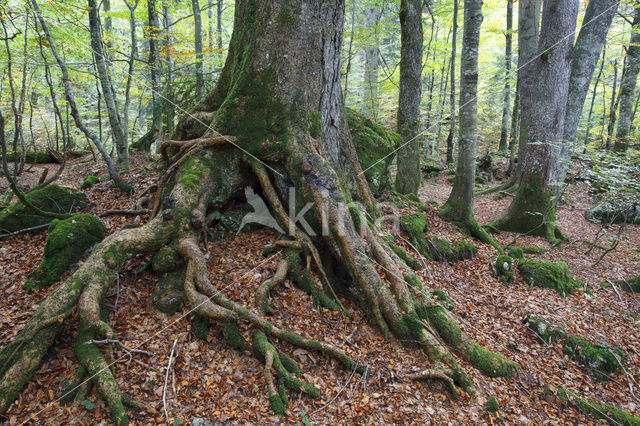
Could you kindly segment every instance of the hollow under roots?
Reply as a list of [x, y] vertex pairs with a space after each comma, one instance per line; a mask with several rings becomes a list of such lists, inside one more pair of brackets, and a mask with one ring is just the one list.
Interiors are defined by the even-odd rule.
[[[292, 358], [276, 349], [273, 339], [335, 358], [349, 371], [362, 372], [365, 366], [359, 365], [340, 348], [322, 341], [310, 340], [278, 327], [263, 317], [271, 311], [269, 295], [283, 280], [288, 279], [313, 297], [315, 305], [336, 310], [344, 310], [322, 261], [329, 254], [346, 270], [359, 297], [360, 304], [372, 322], [388, 338], [394, 337], [406, 344], [420, 347], [433, 365], [429, 369], [407, 376], [416, 379], [433, 379], [443, 381], [455, 398], [459, 388], [474, 394], [474, 385], [449, 350], [490, 376], [510, 376], [518, 370], [517, 364], [482, 348], [464, 333], [453, 316], [434, 299], [416, 276], [385, 242], [376, 236], [364, 216], [359, 218], [360, 229], [356, 230], [355, 220], [341, 216], [339, 191], [315, 191], [293, 181], [297, 188], [325, 212], [331, 232], [322, 238], [323, 257], [316, 246], [317, 241], [297, 227], [291, 233], [291, 239], [276, 241], [273, 247], [283, 253], [274, 276], [263, 283], [256, 292], [255, 309], [227, 299], [209, 280], [204, 256], [198, 242], [207, 225], [205, 213], [210, 200], [220, 195], [220, 182], [214, 182], [216, 161], [205, 153], [211, 150], [224, 150], [232, 159], [234, 148], [227, 146], [230, 136], [181, 142], [171, 141], [163, 146], [162, 154], [169, 162], [165, 173], [160, 179], [155, 197], [152, 219], [141, 228], [124, 230], [110, 236], [97, 246], [81, 267], [42, 303], [35, 314], [13, 341], [0, 350], [0, 413], [6, 412], [25, 384], [36, 371], [40, 361], [68, 321], [78, 320], [76, 352], [80, 365], [74, 380], [62, 395], [63, 400], [83, 399], [92, 385], [106, 403], [116, 424], [128, 424], [127, 407], [141, 407], [120, 389], [97, 342], [106, 342], [108, 347], [124, 347], [100, 311], [100, 302], [114, 282], [125, 261], [135, 255], [153, 253], [166, 246], [174, 247], [186, 263], [184, 293], [191, 311], [218, 325], [231, 346], [241, 350], [248, 350], [263, 363], [268, 397], [274, 413], [285, 414], [288, 402], [287, 389], [312, 397], [320, 396], [320, 390], [297, 378], [301, 371]], [[266, 170], [252, 162], [248, 162], [283, 230], [292, 223]], [[334, 172], [327, 172], [326, 162], [317, 154], [306, 159], [318, 169], [314, 178], [326, 188], [340, 188]], [[250, 324], [254, 332], [250, 344], [235, 325], [240, 321]], [[319, 277], [321, 288], [312, 279], [311, 270]], [[198, 170], [197, 179], [193, 179], [194, 170]]]

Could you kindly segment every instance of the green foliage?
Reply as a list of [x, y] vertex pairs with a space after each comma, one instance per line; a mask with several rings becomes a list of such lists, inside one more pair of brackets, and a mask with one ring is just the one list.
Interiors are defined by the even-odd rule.
[[542, 319], [533, 315], [528, 314], [526, 317], [526, 321], [527, 327], [537, 335], [545, 342], [548, 344], [559, 341], [566, 337], [566, 332], [560, 328], [546, 322]]
[[569, 336], [564, 343], [564, 353], [583, 366], [598, 380], [609, 380], [611, 374], [619, 372], [623, 370], [625, 353], [619, 348], [612, 348], [604, 344], [594, 344], [583, 338], [576, 336]]
[[[26, 194], [26, 199], [35, 206], [45, 211], [55, 213], [67, 213], [71, 211], [82, 209], [88, 207], [88, 201], [85, 195], [80, 192], [73, 192], [54, 184], [45, 187]], [[51, 222], [51, 218], [39, 216], [25, 206], [19, 200], [6, 209], [0, 212], [0, 230], [3, 232], [14, 232], [28, 228], [46, 224]]]
[[563, 297], [565, 297], [573, 292], [575, 288], [585, 286], [582, 282], [572, 277], [569, 273], [566, 263], [562, 262], [556, 262], [539, 259], [521, 259], [518, 264], [518, 268], [522, 277], [527, 284], [539, 287], [552, 289], [556, 291]]
[[395, 155], [391, 155], [401, 142], [401, 138], [398, 134], [367, 118], [350, 108], [346, 108], [347, 121], [355, 148], [363, 170], [371, 189], [374, 194], [378, 194], [383, 190], [391, 187], [391, 179], [389, 171], [389, 167], [394, 159]]
[[49, 230], [44, 249], [44, 259], [40, 266], [33, 272], [30, 279], [24, 283], [24, 288], [30, 290], [55, 283], [85, 255], [94, 245], [100, 241], [106, 232], [106, 226], [96, 217], [89, 214], [75, 214], [64, 220], [54, 219], [49, 226]]

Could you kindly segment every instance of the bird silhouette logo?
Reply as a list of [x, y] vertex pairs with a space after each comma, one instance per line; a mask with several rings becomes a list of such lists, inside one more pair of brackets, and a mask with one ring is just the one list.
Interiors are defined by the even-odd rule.
[[256, 223], [277, 230], [281, 235], [285, 233], [272, 215], [263, 199], [255, 193], [251, 187], [245, 187], [245, 197], [254, 210], [254, 212], [247, 213], [242, 219], [238, 232], [242, 230], [245, 225], [252, 223]]

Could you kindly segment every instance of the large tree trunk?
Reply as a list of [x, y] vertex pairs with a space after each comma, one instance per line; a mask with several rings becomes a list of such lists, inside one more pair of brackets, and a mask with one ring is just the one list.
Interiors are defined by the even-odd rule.
[[583, 20], [583, 24], [577, 37], [573, 51], [573, 56], [568, 98], [566, 108], [564, 128], [564, 139], [567, 150], [562, 157], [568, 158], [575, 142], [576, 133], [593, 73], [604, 45], [606, 36], [620, 0], [591, 0], [588, 4]]
[[419, 112], [421, 92], [420, 79], [422, 64], [423, 35], [422, 22], [422, 0], [402, 0], [400, 8], [401, 42], [400, 80], [397, 122], [397, 129], [402, 138], [402, 145], [397, 154], [397, 172], [395, 186], [397, 191], [403, 194], [417, 193], [420, 183], [420, 141], [417, 136], [419, 131]]
[[628, 149], [631, 124], [631, 118], [633, 114], [633, 110], [636, 84], [638, 73], [640, 69], [640, 2], [634, 2], [635, 10], [635, 14], [632, 26], [631, 40], [628, 47], [620, 84], [619, 97], [620, 106], [618, 120], [618, 125], [616, 133], [616, 137], [613, 149], [618, 152], [624, 152]]
[[561, 155], [563, 148], [562, 138], [571, 67], [572, 33], [575, 29], [579, 0], [563, 0], [558, 2], [545, 2], [537, 56], [532, 61], [530, 70], [536, 78], [532, 80], [527, 92], [523, 92], [521, 100], [523, 122], [527, 123], [524, 131], [526, 147], [521, 162], [521, 172], [518, 178], [520, 185], [514, 199], [502, 218], [495, 223], [500, 229], [542, 235], [553, 241], [562, 237], [555, 221], [555, 203], [562, 166]]
[[513, 0], [507, 0], [506, 32], [505, 37], [506, 41], [505, 46], [505, 84], [503, 100], [503, 109], [501, 129], [498, 151], [501, 152], [506, 152], [508, 145], [508, 138], [511, 103], [511, 69], [512, 37], [513, 5]]
[[[323, 342], [308, 340], [275, 326], [259, 313], [264, 305], [248, 308], [226, 298], [208, 279], [206, 265], [198, 240], [210, 209], [218, 209], [248, 185], [258, 184], [286, 236], [273, 245], [285, 249], [277, 275], [263, 284], [258, 296], [267, 294], [287, 269], [294, 280], [301, 279], [301, 253], [306, 254], [328, 297], [335, 297], [333, 271], [344, 276], [372, 321], [384, 335], [421, 347], [434, 366], [417, 377], [443, 380], [455, 396], [458, 392], [456, 385], [471, 393], [474, 385], [449, 352], [449, 348], [490, 376], [511, 375], [518, 366], [500, 355], [492, 354], [467, 337], [447, 310], [437, 303], [416, 276], [372, 230], [362, 211], [354, 212], [351, 200], [360, 201], [373, 219], [378, 213], [350, 138], [340, 88], [340, 56], [344, 5], [341, 1], [295, 0], [284, 2], [257, 0], [236, 1], [235, 23], [228, 58], [216, 88], [201, 101], [197, 110], [180, 122], [174, 140], [164, 142], [162, 152], [168, 166], [159, 181], [150, 221], [140, 228], [118, 232], [101, 242], [78, 270], [43, 302], [25, 328], [0, 353], [0, 413], [5, 411], [34, 372], [65, 320], [79, 319], [77, 357], [99, 391], [117, 424], [127, 424], [125, 405], [137, 405], [119, 389], [100, 350], [90, 341], [116, 337], [111, 327], [99, 318], [100, 300], [112, 284], [123, 263], [135, 253], [154, 253], [162, 247], [186, 259], [185, 297], [194, 312], [220, 324], [233, 346], [251, 350], [265, 365], [265, 377], [272, 409], [282, 415], [286, 409], [286, 396], [274, 388], [271, 375], [274, 371], [290, 390], [317, 398], [318, 389], [293, 377], [283, 365], [270, 339], [277, 339], [336, 358], [346, 368], [363, 371], [342, 349]], [[234, 323], [244, 321], [255, 329], [252, 346], [247, 342]], [[293, 210], [296, 204], [312, 203], [303, 222]], [[77, 316], [70, 316], [77, 305]], [[380, 264], [385, 274], [377, 272]]]

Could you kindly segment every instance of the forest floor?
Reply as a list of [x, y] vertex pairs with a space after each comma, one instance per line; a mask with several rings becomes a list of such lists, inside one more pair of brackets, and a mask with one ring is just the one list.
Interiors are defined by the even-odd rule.
[[[571, 186], [558, 211], [558, 222], [570, 241], [555, 249], [540, 237], [521, 237], [517, 244], [550, 249], [539, 257], [566, 262], [573, 276], [585, 282], [594, 295], [579, 290], [563, 299], [555, 291], [528, 286], [517, 273], [515, 281], [507, 286], [491, 276], [489, 261], [498, 254], [493, 248], [477, 242], [479, 253], [472, 259], [452, 264], [425, 261], [426, 268], [418, 271], [427, 287], [445, 289], [466, 332], [484, 346], [518, 362], [525, 371], [516, 378], [490, 379], [461, 360], [480, 392], [454, 401], [439, 383], [405, 381], [406, 374], [430, 367], [423, 353], [383, 339], [352, 300], [344, 303], [352, 318], [314, 308], [310, 297], [286, 282], [273, 293], [274, 313], [269, 320], [310, 338], [325, 340], [344, 349], [350, 356], [369, 367], [365, 375], [353, 374], [325, 356], [277, 343], [278, 348], [292, 355], [302, 366], [305, 379], [320, 388], [323, 397], [316, 400], [291, 395], [290, 416], [281, 418], [269, 411], [262, 366], [253, 356], [229, 348], [215, 326], [204, 342], [193, 335], [187, 308], [170, 317], [153, 310], [152, 293], [157, 278], [148, 270], [138, 272], [146, 259], [136, 257], [129, 261], [119, 279], [119, 296], [113, 290], [104, 302], [117, 306], [109, 318], [122, 343], [154, 353], [151, 357], [137, 354], [131, 359], [122, 352], [115, 352], [113, 371], [123, 390], [142, 403], [146, 410], [130, 415], [135, 424], [163, 422], [163, 397], [165, 374], [174, 340], [178, 339], [166, 391], [167, 408], [171, 424], [186, 424], [195, 417], [236, 424], [353, 424], [430, 423], [551, 424], [602, 423], [546, 393], [548, 383], [563, 386], [591, 399], [615, 405], [640, 416], [640, 401], [634, 393], [640, 386], [635, 376], [640, 372], [639, 295], [598, 286], [597, 282], [638, 275], [640, 226], [626, 225], [619, 246], [594, 267], [602, 251], [596, 250], [585, 256], [588, 245], [580, 240], [593, 240], [600, 227], [584, 219], [584, 210], [593, 204], [584, 186]], [[82, 404], [61, 405], [57, 402], [67, 381], [71, 380], [77, 366], [73, 333], [66, 333], [1, 421], [5, 424], [109, 424], [109, 415], [103, 403], [93, 391]], [[279, 256], [265, 259], [260, 252], [276, 238], [272, 230], [241, 233], [208, 242], [208, 266], [212, 283], [229, 298], [252, 306], [256, 287], [274, 273]], [[0, 346], [13, 337], [55, 286], [27, 293], [21, 285], [41, 260], [46, 233], [14, 236], [0, 243]], [[522, 323], [527, 312], [563, 326], [567, 332], [624, 349], [629, 375], [617, 374], [607, 383], [595, 381], [590, 373], [564, 355], [561, 344], [546, 344]], [[114, 208], [131, 208], [135, 199], [102, 182], [86, 191], [95, 214]], [[86, 157], [72, 161], [58, 183], [76, 188], [92, 170], [105, 177], [104, 167]], [[474, 213], [481, 224], [497, 218], [510, 202], [509, 196], [497, 199], [491, 194], [477, 197]], [[139, 192], [152, 183], [157, 175], [141, 155], [134, 155], [132, 171], [125, 176]], [[421, 199], [444, 203], [451, 188], [444, 173], [436, 179], [426, 180], [420, 192]], [[439, 219], [434, 210], [428, 213], [432, 234], [452, 240], [464, 238], [455, 227]], [[133, 220], [129, 218], [116, 216], [103, 219], [111, 234]], [[501, 410], [497, 415], [486, 410], [485, 400], [496, 395]], [[602, 241], [617, 234], [618, 224], [606, 229]], [[497, 237], [505, 244], [515, 235], [504, 232]], [[36, 181], [43, 166], [37, 164], [31, 174]]]

